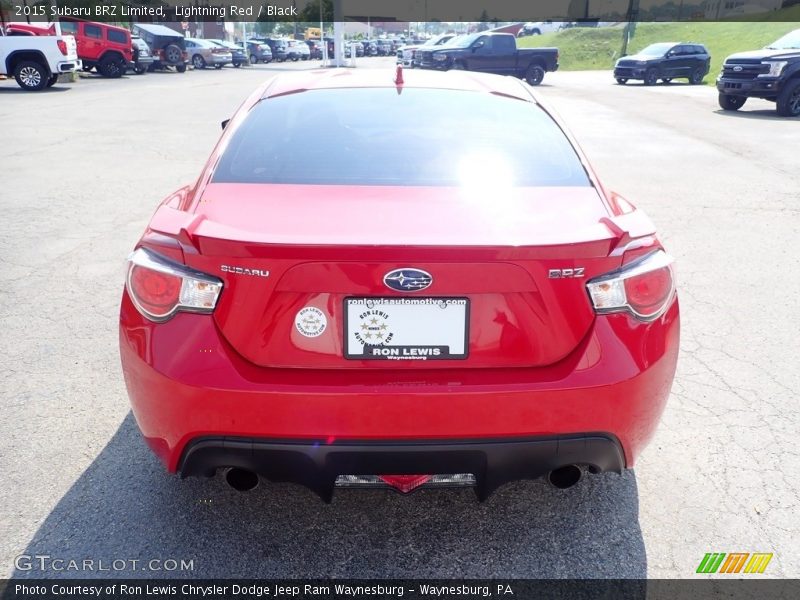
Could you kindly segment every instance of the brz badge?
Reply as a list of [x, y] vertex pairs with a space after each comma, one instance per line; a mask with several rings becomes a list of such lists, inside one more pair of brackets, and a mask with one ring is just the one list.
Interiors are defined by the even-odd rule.
[[387, 287], [396, 291], [405, 292], [412, 292], [422, 290], [427, 288], [431, 285], [433, 280], [431, 275], [425, 271], [414, 268], [403, 268], [390, 271], [384, 276], [383, 281]]
[[266, 270], [245, 268], [243, 267], [224, 265], [224, 264], [220, 266], [220, 270], [223, 272], [240, 275], [245, 275], [265, 277], [269, 277], [270, 272]]
[[584, 277], [585, 267], [575, 267], [575, 268], [557, 269], [550, 269], [548, 272], [548, 278], [580, 278]]

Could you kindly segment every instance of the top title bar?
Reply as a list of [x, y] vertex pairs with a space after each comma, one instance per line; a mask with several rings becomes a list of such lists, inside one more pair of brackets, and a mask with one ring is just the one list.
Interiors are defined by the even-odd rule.
[[323, 21], [422, 22], [487, 22], [575, 21], [598, 22], [640, 21], [714, 21], [735, 20], [758, 21], [800, 21], [800, 0], [472, 0], [322, 0], [322, 14], [319, 0], [276, 0], [272, 1], [236, 0], [0, 0], [0, 21], [5, 23], [17, 21], [46, 22], [65, 17], [111, 22], [153, 21], [157, 22], [276, 21], [319, 22], [321, 16]]

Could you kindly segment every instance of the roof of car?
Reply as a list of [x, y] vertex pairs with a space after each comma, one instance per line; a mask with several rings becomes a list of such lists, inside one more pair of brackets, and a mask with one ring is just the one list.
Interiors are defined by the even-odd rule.
[[[395, 82], [396, 76], [396, 69], [317, 69], [317, 70], [286, 73], [277, 76], [268, 83], [261, 98], [269, 98], [294, 92], [311, 90], [353, 88], [397, 87]], [[414, 70], [403, 71], [403, 88], [419, 88], [487, 92], [511, 97], [531, 102], [537, 101], [532, 93], [516, 78], [462, 71], [438, 72], [440, 71]]]
[[177, 36], [184, 37], [181, 33], [162, 25], [145, 23], [135, 23], [134, 27], [152, 34], [162, 36]]

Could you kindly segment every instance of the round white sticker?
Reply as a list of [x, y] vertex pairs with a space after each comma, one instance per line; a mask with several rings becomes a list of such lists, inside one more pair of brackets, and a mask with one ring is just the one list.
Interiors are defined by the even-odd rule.
[[315, 307], [308, 306], [301, 309], [297, 314], [295, 318], [295, 326], [298, 332], [303, 336], [312, 338], [320, 335], [326, 330], [327, 324], [327, 320], [325, 315], [322, 311]]

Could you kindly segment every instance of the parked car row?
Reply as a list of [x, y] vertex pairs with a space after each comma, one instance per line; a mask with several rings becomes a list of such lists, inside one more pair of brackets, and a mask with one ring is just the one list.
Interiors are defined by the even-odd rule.
[[[9, 23], [2, 30], [3, 39], [25, 37], [28, 41], [15, 41], [14, 47], [54, 47], [64, 56], [61, 45], [66, 39], [75, 44], [76, 59], [60, 66], [49, 60], [46, 55], [34, 50], [21, 54], [15, 49], [16, 55], [36, 64], [28, 65], [17, 81], [23, 89], [35, 91], [54, 84], [58, 74], [72, 70], [96, 71], [104, 77], [113, 78], [121, 77], [128, 70], [141, 74], [158, 70], [173, 70], [182, 74], [190, 63], [196, 69], [214, 68], [219, 69], [227, 65], [238, 67], [248, 62], [260, 63], [307, 60], [322, 58], [322, 42], [264, 38], [252, 38], [246, 46], [219, 39], [201, 39], [188, 37], [163, 25], [148, 23], [134, 23], [130, 30], [110, 24], [63, 17], [59, 21], [62, 38], [57, 35], [56, 24]], [[14, 60], [5, 68], [15, 77], [19, 60]], [[58, 38], [35, 43], [30, 40], [39, 38]]]
[[417, 68], [444, 70], [464, 70], [514, 76], [523, 79], [530, 85], [541, 84], [546, 72], [558, 70], [559, 53], [557, 48], [517, 48], [515, 36], [509, 33], [484, 32], [457, 36], [447, 34], [434, 38], [419, 46], [408, 46], [399, 50], [397, 54], [398, 62]]
[[[736, 111], [744, 105], [747, 99], [753, 97], [775, 102], [777, 113], [781, 116], [800, 116], [800, 28], [787, 34], [761, 50], [747, 51], [727, 56], [716, 82], [719, 106], [725, 111]], [[704, 44], [681, 42], [653, 43], [634, 55], [622, 57], [616, 62], [613, 73], [617, 83], [623, 85], [632, 80], [640, 80], [647, 86], [655, 85], [659, 80], [668, 85], [675, 79], [684, 78], [694, 85], [701, 84], [710, 69], [711, 56]]]

